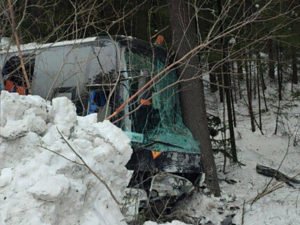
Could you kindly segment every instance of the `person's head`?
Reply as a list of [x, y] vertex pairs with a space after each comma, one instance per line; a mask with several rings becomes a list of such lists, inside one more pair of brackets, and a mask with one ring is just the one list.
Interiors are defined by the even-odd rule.
[[163, 35], [158, 35], [156, 38], [155, 44], [160, 45], [162, 45], [163, 44], [165, 40]]

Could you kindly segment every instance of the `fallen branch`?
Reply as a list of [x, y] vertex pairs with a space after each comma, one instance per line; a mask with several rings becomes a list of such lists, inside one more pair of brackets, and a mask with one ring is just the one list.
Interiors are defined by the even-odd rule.
[[265, 176], [270, 177], [272, 178], [271, 180], [271, 182], [273, 178], [275, 179], [279, 181], [281, 183], [278, 183], [272, 186], [270, 186], [270, 181], [268, 184], [261, 193], [260, 193], [251, 201], [251, 205], [261, 198], [275, 191], [284, 186], [283, 184], [285, 183], [294, 188], [296, 187], [292, 184], [300, 184], [300, 180], [295, 179], [295, 177], [299, 175], [300, 173], [299, 173], [292, 177], [290, 177], [282, 173], [278, 170], [276, 170], [272, 168], [264, 166], [258, 164], [256, 168], [257, 173], [261, 174]]
[[284, 174], [278, 170], [265, 166], [258, 164], [257, 163], [256, 169], [257, 173], [258, 173], [265, 176], [274, 178], [278, 181], [284, 182], [285, 183], [290, 186], [295, 188], [296, 187], [292, 184], [300, 184], [300, 180], [295, 179], [294, 177], [290, 177]]
[[81, 163], [79, 163], [77, 162], [72, 160], [61, 154], [48, 148], [44, 146], [40, 146], [42, 145], [38, 146], [40, 147], [57, 155], [65, 159], [66, 159], [66, 160], [78, 165], [83, 166], [85, 165]]

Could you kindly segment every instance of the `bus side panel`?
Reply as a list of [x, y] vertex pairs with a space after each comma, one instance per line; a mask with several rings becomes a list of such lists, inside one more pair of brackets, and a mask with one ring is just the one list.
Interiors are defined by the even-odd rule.
[[107, 77], [108, 75], [109, 79], [109, 80], [113, 80], [117, 78], [118, 74], [118, 58], [117, 58], [119, 50], [117, 43], [114, 42], [110, 40], [100, 40], [98, 45], [91, 45], [90, 48], [90, 53], [88, 59], [88, 63], [86, 69], [86, 74], [89, 80], [89, 84], [93, 84], [98, 83], [97, 79]]
[[76, 88], [76, 94], [80, 94], [84, 88], [85, 83], [87, 82], [87, 78], [84, 71], [86, 70], [87, 60], [89, 53], [89, 48], [82, 46], [60, 46], [47, 49], [37, 55], [36, 59], [35, 68], [35, 77], [33, 80], [33, 93], [41, 96], [47, 99], [51, 99], [57, 88]]

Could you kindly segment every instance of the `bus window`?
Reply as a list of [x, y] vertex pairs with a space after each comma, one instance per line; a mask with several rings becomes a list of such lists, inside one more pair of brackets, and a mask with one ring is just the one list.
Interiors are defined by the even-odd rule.
[[[4, 83], [4, 89], [11, 92], [17, 92], [22, 95], [24, 95], [28, 92], [25, 80], [23, 74], [21, 66], [20, 58], [17, 56], [13, 56], [7, 60], [2, 70], [2, 75]], [[31, 82], [34, 74], [35, 56], [33, 55], [24, 55], [23, 57], [25, 68], [26, 71], [28, 76], [29, 82]]]

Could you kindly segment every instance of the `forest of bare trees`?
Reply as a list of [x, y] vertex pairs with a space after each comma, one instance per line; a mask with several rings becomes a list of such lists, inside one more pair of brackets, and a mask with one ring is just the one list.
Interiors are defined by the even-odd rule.
[[[177, 69], [177, 78], [176, 85], [180, 85], [180, 98], [184, 123], [191, 131], [195, 139], [200, 143], [202, 161], [208, 187], [216, 196], [220, 196], [220, 189], [218, 181], [213, 149], [210, 137], [205, 98], [217, 93], [218, 98], [216, 103], [223, 106], [222, 126], [228, 130], [226, 140], [221, 150], [224, 157], [224, 165], [228, 159], [232, 163], [240, 164], [235, 138], [235, 128], [237, 124], [235, 107], [239, 102], [243, 102], [250, 130], [264, 134], [264, 122], [262, 118], [262, 114], [269, 111], [271, 107], [276, 108], [277, 117], [274, 134], [278, 133], [278, 127], [280, 123], [280, 114], [286, 105], [281, 104], [284, 99], [284, 93], [288, 93], [296, 98], [300, 96], [299, 88], [300, 10], [300, 2], [296, 0], [264, 0], [260, 1], [250, 0], [206, 0], [202, 1], [186, 0], [153, 0], [149, 1], [137, 0], [128, 1], [124, 0], [105, 0], [101, 1], [93, 0], [6, 0], [0, 2], [0, 12], [1, 24], [0, 33], [1, 43], [8, 39], [18, 47], [18, 54], [21, 60], [21, 69], [30, 94], [30, 80], [26, 71], [22, 56], [20, 45], [33, 42], [46, 43], [77, 39], [95, 36], [111, 36], [120, 35], [138, 37], [153, 46], [158, 35], [162, 35], [165, 41], [160, 45], [167, 50], [168, 64], [165, 71]], [[274, 94], [276, 101], [268, 99], [266, 92], [271, 85], [276, 90]], [[122, 107], [107, 117], [111, 120], [124, 109]], [[162, 74], [152, 74], [153, 79], [146, 88], [150, 88], [156, 81], [156, 77]]]

